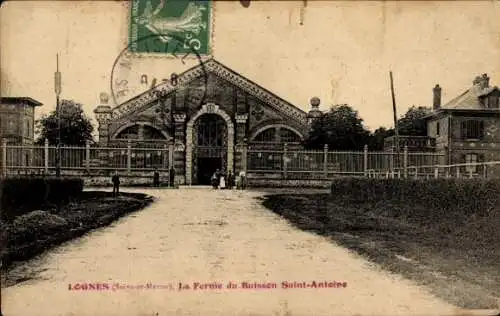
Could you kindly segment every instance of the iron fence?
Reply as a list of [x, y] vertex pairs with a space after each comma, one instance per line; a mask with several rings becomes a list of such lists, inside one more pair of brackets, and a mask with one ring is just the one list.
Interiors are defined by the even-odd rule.
[[371, 169], [367, 171], [367, 176], [371, 178], [408, 178], [419, 179], [442, 178], [455, 178], [468, 179], [479, 178], [484, 179], [500, 177], [500, 161], [488, 161], [490, 162], [469, 163], [465, 163], [445, 165], [438, 164], [413, 166], [409, 166], [406, 168], [397, 168], [385, 170], [379, 170]]
[[250, 147], [247, 153], [247, 173], [274, 179], [327, 179], [340, 176], [366, 176], [370, 170], [393, 170], [413, 166], [422, 166], [439, 163], [445, 158], [445, 154], [426, 152], [408, 152], [407, 149], [401, 152], [371, 152], [366, 148], [362, 151], [329, 151], [326, 145], [323, 150], [303, 150], [295, 148], [289, 148], [285, 145], [282, 149], [270, 149]]
[[[432, 153], [427, 152], [419, 153], [405, 151], [401, 152], [369, 152], [366, 146], [363, 151], [330, 151], [326, 145], [323, 150], [305, 150], [298, 147], [294, 144], [283, 144], [279, 146], [275, 144], [250, 144], [244, 151], [242, 167], [252, 176], [280, 179], [328, 179], [340, 176], [365, 176], [393, 174], [399, 173], [406, 174], [433, 174], [435, 166], [444, 161], [444, 154]], [[118, 147], [101, 147], [88, 145], [83, 147], [64, 147], [60, 149], [61, 156], [60, 165], [63, 172], [82, 172], [86, 174], [108, 174], [114, 170], [131, 172], [136, 171], [150, 171], [154, 170], [167, 171], [173, 164], [173, 144], [168, 145], [140, 147], [130, 144], [126, 146]], [[56, 168], [56, 158], [57, 148], [47, 144], [40, 146], [15, 146], [3, 144], [0, 157], [2, 174], [10, 172], [30, 172], [53, 173]], [[480, 170], [472, 173], [479, 173], [484, 172]], [[450, 169], [448, 173], [457, 172]], [[465, 173], [459, 168], [460, 173]]]
[[[134, 147], [130, 146], [124, 147], [101, 147], [88, 145], [83, 147], [69, 146], [60, 147], [60, 167], [62, 171], [69, 172], [83, 172], [87, 174], [99, 174], [104, 173], [109, 174], [112, 170], [129, 171], [154, 171], [152, 170], [164, 171], [168, 170], [171, 164], [172, 156], [169, 154], [173, 151], [168, 146], [158, 147]], [[0, 164], [3, 175], [10, 173], [44, 173], [49, 174], [55, 171], [57, 164], [57, 147], [46, 144], [41, 146], [31, 145], [33, 146], [7, 145], [4, 144], [0, 151]]]

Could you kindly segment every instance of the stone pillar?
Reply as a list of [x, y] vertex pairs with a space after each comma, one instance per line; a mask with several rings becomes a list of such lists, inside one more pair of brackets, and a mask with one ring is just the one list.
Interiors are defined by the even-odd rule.
[[99, 144], [102, 146], [107, 146], [109, 139], [109, 125], [111, 122], [112, 111], [110, 106], [108, 104], [109, 96], [105, 93], [100, 93], [100, 105], [98, 105], [94, 111], [98, 124]]
[[173, 114], [175, 127], [174, 148], [174, 161], [173, 165], [175, 172], [175, 182], [179, 184], [185, 184], [188, 179], [186, 179], [185, 174], [186, 168], [192, 166], [185, 166], [185, 145], [192, 146], [192, 144], [185, 144], [186, 137], [185, 132], [185, 128], [186, 114], [182, 113], [176, 113], [178, 114]]
[[234, 170], [235, 174], [237, 174], [244, 169], [243, 162], [243, 146], [246, 146], [245, 142], [247, 121], [248, 117], [248, 114], [237, 114], [236, 117], [236, 134], [235, 141], [237, 149], [235, 153], [235, 166]]

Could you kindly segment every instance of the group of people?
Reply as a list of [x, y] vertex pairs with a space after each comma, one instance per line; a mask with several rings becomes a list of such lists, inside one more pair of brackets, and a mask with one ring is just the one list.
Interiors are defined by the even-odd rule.
[[226, 173], [217, 169], [214, 173], [211, 178], [211, 184], [214, 189], [227, 189], [232, 190], [235, 185], [237, 189], [246, 189], [246, 175], [244, 171], [241, 171], [235, 178], [231, 171]]

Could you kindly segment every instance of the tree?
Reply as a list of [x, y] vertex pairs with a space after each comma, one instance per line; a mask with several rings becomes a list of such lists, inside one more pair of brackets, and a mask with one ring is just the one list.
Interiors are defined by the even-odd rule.
[[427, 123], [424, 118], [426, 116], [431, 112], [430, 108], [419, 106], [420, 107], [413, 106], [409, 108], [405, 115], [398, 120], [398, 127], [399, 135], [414, 136], [427, 136]]
[[370, 136], [370, 140], [369, 141], [368, 146], [370, 150], [383, 150], [384, 148], [384, 142], [385, 138], [389, 137], [394, 135], [394, 129], [387, 129], [384, 127], [380, 127], [374, 131]]
[[322, 149], [325, 144], [329, 145], [329, 149], [344, 150], [362, 150], [364, 146], [368, 142], [370, 133], [363, 125], [363, 120], [358, 116], [358, 112], [354, 110], [348, 105], [336, 105], [331, 108], [330, 111], [324, 114], [313, 122], [312, 129], [308, 138], [304, 144], [306, 148], [315, 149]]
[[[82, 105], [72, 100], [61, 100], [60, 107], [60, 126], [61, 144], [63, 145], [84, 146], [87, 141], [93, 141], [92, 133], [93, 131], [93, 126], [90, 119], [84, 113], [82, 109]], [[48, 115], [44, 115], [41, 119], [37, 121], [37, 127], [39, 135], [36, 141], [37, 144], [43, 144], [46, 138], [50, 145], [57, 145], [58, 133], [57, 114], [55, 110]]]

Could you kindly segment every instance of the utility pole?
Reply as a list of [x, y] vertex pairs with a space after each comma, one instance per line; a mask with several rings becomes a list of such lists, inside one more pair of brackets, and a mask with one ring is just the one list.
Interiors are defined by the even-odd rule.
[[397, 118], [396, 105], [394, 89], [393, 78], [392, 71], [390, 71], [390, 79], [391, 89], [392, 101], [393, 115], [395, 134], [394, 138], [396, 153], [396, 164], [398, 167], [399, 157], [399, 135]]
[[60, 177], [61, 161], [61, 127], [60, 108], [60, 104], [61, 82], [61, 74], [59, 71], [58, 53], [56, 56], [56, 62], [55, 83], [56, 105], [57, 127], [57, 133], [56, 156], [56, 177]]

